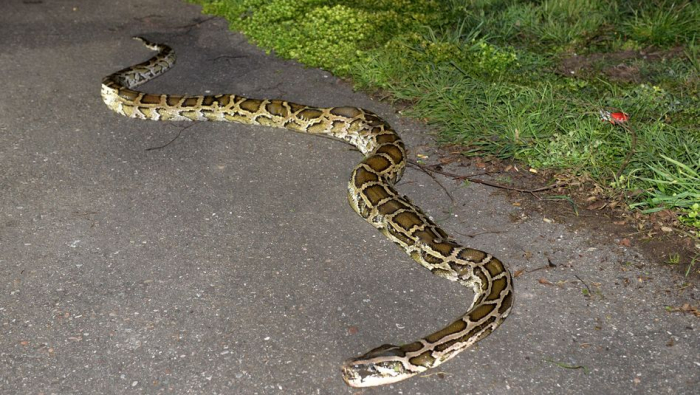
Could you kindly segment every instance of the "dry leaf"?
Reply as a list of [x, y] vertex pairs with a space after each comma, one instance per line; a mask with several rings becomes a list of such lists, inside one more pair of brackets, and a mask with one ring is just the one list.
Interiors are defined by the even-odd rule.
[[600, 200], [602, 201], [598, 201], [594, 202], [586, 207], [586, 209], [591, 210], [598, 210], [602, 209], [607, 206], [607, 202]]

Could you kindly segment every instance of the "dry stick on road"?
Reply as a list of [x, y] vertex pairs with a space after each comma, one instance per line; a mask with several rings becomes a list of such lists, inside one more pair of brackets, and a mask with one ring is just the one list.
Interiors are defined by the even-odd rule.
[[591, 297], [592, 296], [592, 292], [590, 288], [586, 282], [582, 280], [579, 276], [575, 274], [574, 276], [583, 284], [588, 292], [585, 296]]
[[428, 166], [421, 164], [414, 160], [409, 159], [408, 162], [412, 165], [427, 173], [427, 174], [436, 173], [440, 174], [459, 180], [464, 180], [489, 186], [496, 188], [503, 189], [532, 194], [568, 185], [566, 182], [558, 183], [533, 189], [526, 189], [508, 186], [476, 178], [472, 176], [459, 175], [441, 170], [438, 169], [433, 166]]
[[145, 150], [148, 151], [162, 149], [168, 146], [179, 138], [184, 131], [191, 127], [195, 125], [194, 123], [191, 124], [186, 126], [180, 129], [180, 130], [176, 136], [167, 143], [163, 145], [155, 147], [146, 148]]

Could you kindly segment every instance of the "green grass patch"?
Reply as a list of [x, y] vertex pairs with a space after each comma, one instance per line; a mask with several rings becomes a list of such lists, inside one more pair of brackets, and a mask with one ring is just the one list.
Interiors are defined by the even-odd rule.
[[[538, 1], [493, 0], [411, 1], [407, 0], [195, 0], [207, 12], [227, 17], [232, 29], [241, 31], [255, 43], [280, 55], [351, 78], [359, 89], [388, 91], [393, 99], [411, 103], [409, 114], [435, 125], [441, 143], [463, 143], [465, 155], [490, 155], [504, 159], [517, 159], [531, 166], [589, 176], [612, 190], [643, 191], [630, 205], [649, 212], [666, 208], [678, 209], [685, 224], [700, 229], [700, 103], [697, 96], [700, 79], [700, 3], [691, 1], [663, 1], [544, 0]], [[623, 111], [631, 117], [624, 127], [601, 121], [600, 111]]]

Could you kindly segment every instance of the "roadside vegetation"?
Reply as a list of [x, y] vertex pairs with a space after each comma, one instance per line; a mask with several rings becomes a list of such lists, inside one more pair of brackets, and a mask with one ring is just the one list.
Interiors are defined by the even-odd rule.
[[700, 229], [700, 57], [700, 3], [692, 1], [638, 0], [619, 1], [597, 0], [465, 0], [421, 1], [399, 0], [190, 0], [203, 6], [204, 12], [226, 17], [232, 29], [243, 32], [252, 42], [279, 55], [350, 78], [358, 88], [387, 93], [391, 99], [411, 104], [404, 113], [434, 125], [442, 144], [460, 144], [464, 155], [476, 155], [518, 161], [536, 170], [547, 170], [592, 180], [608, 196], [624, 196], [628, 205], [645, 213], [673, 209], [681, 223], [697, 236]]

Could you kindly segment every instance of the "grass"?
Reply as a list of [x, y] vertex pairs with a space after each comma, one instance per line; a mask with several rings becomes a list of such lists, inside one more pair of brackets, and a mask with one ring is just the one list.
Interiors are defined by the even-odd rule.
[[[524, 162], [531, 167], [590, 177], [612, 194], [634, 195], [629, 206], [648, 213], [669, 208], [677, 211], [683, 224], [700, 231], [700, 101], [697, 94], [700, 83], [700, 3], [691, 1], [517, 0], [453, 0], [412, 2], [408, 0], [192, 0], [204, 6], [204, 12], [225, 16], [233, 29], [241, 31], [255, 43], [280, 55], [351, 78], [359, 89], [388, 91], [393, 99], [412, 104], [406, 113], [434, 125], [441, 143], [462, 144], [464, 155], [479, 155]], [[601, 121], [601, 111], [628, 113], [630, 119], [623, 126]]]

